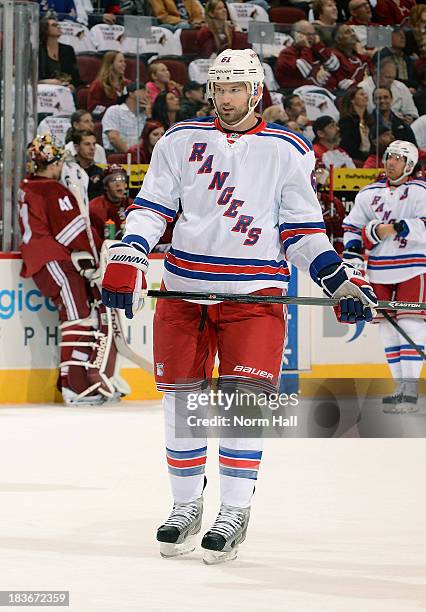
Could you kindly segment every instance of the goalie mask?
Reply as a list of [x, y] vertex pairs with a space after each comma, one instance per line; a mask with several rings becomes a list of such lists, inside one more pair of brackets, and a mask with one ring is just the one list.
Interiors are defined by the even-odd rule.
[[405, 158], [405, 164], [403, 172], [399, 178], [388, 182], [397, 184], [412, 173], [418, 161], [419, 156], [417, 147], [412, 143], [407, 141], [397, 140], [389, 144], [384, 154], [383, 159], [384, 165], [391, 154]]
[[265, 77], [263, 68], [259, 59], [256, 53], [250, 49], [240, 50], [235, 50], [227, 49], [218, 55], [214, 61], [208, 72], [207, 89], [207, 94], [212, 99], [218, 117], [223, 120], [219, 113], [215, 99], [215, 83], [219, 84], [230, 83], [245, 83], [249, 96], [247, 112], [243, 118], [231, 127], [236, 127], [242, 123], [255, 109], [260, 100], [255, 98], [259, 92], [259, 88], [263, 83]]
[[45, 134], [43, 135], [37, 135], [29, 145], [27, 149], [30, 158], [36, 168], [44, 167], [53, 163], [55, 163], [63, 159], [65, 154], [65, 149], [56, 143], [54, 137], [50, 134]]

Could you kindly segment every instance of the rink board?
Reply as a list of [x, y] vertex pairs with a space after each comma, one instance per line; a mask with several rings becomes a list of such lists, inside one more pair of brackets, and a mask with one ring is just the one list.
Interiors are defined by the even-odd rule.
[[[19, 254], [13, 253], [0, 256], [0, 276], [2, 283], [0, 290], [0, 402], [42, 402], [59, 401], [61, 396], [55, 391], [56, 370], [58, 363], [58, 332], [57, 315], [54, 305], [42, 296], [31, 280], [20, 278], [21, 261]], [[293, 325], [289, 327], [290, 335], [285, 354], [286, 366], [298, 371], [301, 388], [309, 390], [309, 381], [313, 379], [328, 379], [375, 378], [390, 381], [388, 368], [385, 361], [376, 326], [364, 325], [351, 326], [338, 324], [331, 309], [318, 307], [300, 307], [293, 314]], [[156, 300], [147, 300], [145, 308], [131, 321], [125, 320], [125, 333], [131, 348], [152, 363], [152, 323]], [[156, 390], [152, 374], [146, 372], [124, 359], [121, 373], [133, 388], [128, 400], [157, 399], [161, 396]], [[163, 255], [155, 255], [151, 258], [148, 276], [148, 288], [159, 289], [163, 267]], [[299, 274], [297, 291], [299, 295], [321, 295], [320, 291], [305, 275]]]

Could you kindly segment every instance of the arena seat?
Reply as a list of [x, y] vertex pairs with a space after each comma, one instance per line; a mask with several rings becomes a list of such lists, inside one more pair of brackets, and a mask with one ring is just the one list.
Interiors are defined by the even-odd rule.
[[269, 14], [271, 22], [282, 24], [292, 24], [300, 20], [305, 20], [307, 17], [303, 10], [297, 8], [291, 7], [272, 7]]
[[101, 64], [101, 57], [96, 54], [81, 54], [76, 56], [78, 66], [80, 74], [82, 81], [88, 84], [95, 80], [100, 68]]
[[[128, 79], [132, 81], [136, 81], [137, 62], [135, 57], [126, 55], [125, 57], [126, 61], [126, 68], [125, 75]], [[148, 79], [147, 71], [144, 62], [140, 59], [139, 66], [139, 77], [141, 82], [145, 83]]]
[[86, 86], [79, 88], [76, 93], [76, 97], [77, 109], [87, 109], [87, 105], [89, 86]]
[[96, 135], [96, 139], [97, 143], [103, 146], [102, 133], [102, 123], [98, 121], [99, 122], [94, 122], [94, 128], [93, 130]]
[[166, 65], [170, 71], [171, 79], [182, 85], [184, 85], [189, 80], [188, 73], [188, 69], [186, 64], [184, 61], [176, 59], [167, 59], [161, 58], [150, 63], [162, 63]]
[[192, 54], [196, 55], [200, 52], [197, 44], [197, 40], [198, 30], [196, 29], [181, 29], [179, 31], [183, 54]]

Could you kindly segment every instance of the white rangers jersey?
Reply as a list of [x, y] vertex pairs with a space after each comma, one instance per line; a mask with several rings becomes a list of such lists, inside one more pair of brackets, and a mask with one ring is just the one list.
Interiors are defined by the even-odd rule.
[[171, 249], [166, 255], [164, 282], [168, 290], [227, 292], [234, 293], [251, 292], [268, 287], [285, 288], [289, 277], [288, 260], [317, 280], [319, 270], [341, 260], [327, 239], [320, 206], [315, 192], [314, 169], [315, 158], [309, 141], [281, 126], [262, 122], [245, 135], [228, 134], [223, 131], [218, 121], [211, 117], [176, 123], [155, 146], [150, 166], [139, 194], [128, 210], [124, 243], [137, 242], [147, 253], [155, 246], [165, 229], [167, 221], [173, 221], [181, 210], [174, 230]]
[[384, 223], [391, 223], [402, 220], [406, 222], [408, 232], [403, 236], [388, 236], [369, 252], [367, 274], [371, 282], [389, 284], [403, 281], [426, 272], [426, 182], [422, 179], [413, 179], [406, 182], [397, 187], [390, 187], [385, 179], [376, 182], [362, 189], [356, 197], [354, 206], [349, 214], [343, 221], [345, 248], [357, 245], [362, 246], [362, 230], [372, 219], [377, 219]]

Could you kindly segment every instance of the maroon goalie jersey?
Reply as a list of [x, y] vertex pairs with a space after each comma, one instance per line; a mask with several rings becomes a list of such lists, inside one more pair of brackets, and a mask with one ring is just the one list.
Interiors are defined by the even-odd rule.
[[[59, 182], [45, 177], [31, 175], [21, 181], [19, 196], [19, 219], [22, 236], [22, 241], [20, 247], [23, 259], [23, 266], [20, 274], [24, 277], [31, 277], [50, 261], [70, 261], [72, 251], [77, 250], [91, 251], [84, 217], [81, 215], [77, 201], [71, 192]], [[96, 245], [100, 246], [100, 239], [94, 231], [94, 238]]]

